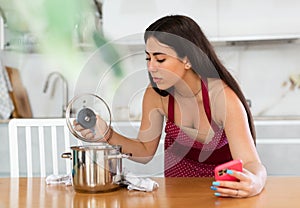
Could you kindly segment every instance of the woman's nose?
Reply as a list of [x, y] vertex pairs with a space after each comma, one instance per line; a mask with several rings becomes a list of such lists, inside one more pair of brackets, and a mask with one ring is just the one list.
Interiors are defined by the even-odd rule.
[[152, 61], [148, 61], [147, 66], [149, 72], [152, 72], [157, 71], [157, 67]]

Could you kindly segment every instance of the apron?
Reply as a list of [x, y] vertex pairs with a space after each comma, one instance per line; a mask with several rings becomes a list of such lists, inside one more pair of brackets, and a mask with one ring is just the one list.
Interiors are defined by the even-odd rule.
[[210, 142], [206, 144], [199, 142], [185, 134], [174, 122], [174, 98], [171, 94], [169, 95], [168, 112], [168, 118], [165, 129], [166, 136], [164, 146], [165, 153], [164, 162], [164, 173], [165, 177], [214, 177], [214, 168], [218, 165], [232, 160], [228, 142], [224, 129], [220, 128], [211, 117], [211, 112], [209, 100], [209, 94], [207, 88], [207, 79], [201, 81], [203, 102], [206, 115], [215, 134]]

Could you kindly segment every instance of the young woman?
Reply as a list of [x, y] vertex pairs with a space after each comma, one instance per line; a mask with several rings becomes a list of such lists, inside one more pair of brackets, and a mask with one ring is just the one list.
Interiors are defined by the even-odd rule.
[[[195, 21], [188, 17], [179, 15], [164, 16], [149, 26], [144, 35], [146, 60], [151, 85], [145, 91], [143, 99], [142, 119], [138, 138], [133, 140], [125, 137], [110, 129], [109, 133], [102, 139], [112, 145], [122, 145], [123, 152], [132, 154], [135, 161], [145, 163], [151, 160], [157, 149], [163, 128], [164, 120], [166, 118], [165, 157], [165, 177], [212, 177], [214, 169], [217, 165], [236, 159], [243, 160], [243, 172], [227, 171], [239, 180], [238, 182], [226, 181], [214, 181], [211, 189], [216, 191], [215, 196], [234, 197], [249, 197], [260, 193], [265, 185], [266, 177], [266, 171], [261, 162], [255, 147], [255, 131], [251, 113], [242, 92], [237, 83], [219, 60], [211, 45]], [[103, 121], [98, 116], [95, 135], [91, 130], [85, 129], [75, 122], [75, 127], [85, 138], [92, 139], [99, 136], [106, 128]]]

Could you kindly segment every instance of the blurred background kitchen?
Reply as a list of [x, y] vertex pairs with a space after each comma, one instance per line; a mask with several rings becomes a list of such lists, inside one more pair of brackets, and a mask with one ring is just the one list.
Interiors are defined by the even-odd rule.
[[[12, 0], [0, 0], [0, 70], [1, 108], [0, 117], [2, 121], [0, 125], [1, 139], [5, 143], [0, 148], [0, 158], [4, 158], [7, 153], [7, 122], [12, 117], [49, 118], [64, 117], [66, 104], [76, 94], [87, 91], [99, 94], [107, 101], [112, 109], [114, 122], [135, 127], [126, 133], [135, 135], [141, 114], [141, 101], [144, 90], [148, 83], [143, 41], [143, 32], [148, 25], [158, 18], [167, 14], [185, 14], [196, 20], [214, 46], [220, 58], [241, 85], [255, 118], [257, 129], [257, 148], [271, 175], [300, 175], [300, 166], [298, 159], [300, 155], [300, 58], [300, 2], [296, 0], [279, 1], [279, 0], [252, 1], [242, 0], [97, 0], [26, 0], [22, 1]], [[9, 164], [4, 164], [5, 160], [0, 159], [2, 169], [0, 175], [4, 175]], [[132, 163], [132, 169], [137, 165]]]

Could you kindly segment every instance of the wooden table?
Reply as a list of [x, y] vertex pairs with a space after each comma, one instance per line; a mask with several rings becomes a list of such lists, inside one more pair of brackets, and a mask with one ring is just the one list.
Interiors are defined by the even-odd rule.
[[112, 208], [135, 208], [157, 207], [184, 208], [199, 207], [208, 208], [212, 207], [223, 208], [235, 207], [242, 208], [269, 208], [300, 207], [300, 177], [269, 177], [265, 188], [261, 194], [254, 197], [243, 199], [221, 198], [214, 196], [214, 192], [210, 190], [211, 183], [213, 179], [209, 178], [153, 178], [161, 186], [156, 190], [152, 192], [129, 191], [123, 188], [114, 192], [95, 194], [76, 193], [71, 186], [59, 185], [45, 185], [45, 178], [0, 178], [0, 208], [14, 208], [18, 207], [39, 208], [47, 207], [58, 208]]

